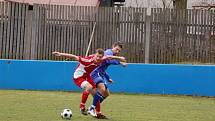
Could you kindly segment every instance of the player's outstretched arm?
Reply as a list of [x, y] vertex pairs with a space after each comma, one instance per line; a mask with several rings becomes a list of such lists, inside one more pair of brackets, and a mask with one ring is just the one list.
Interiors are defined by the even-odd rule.
[[69, 58], [74, 58], [75, 60], [79, 60], [79, 57], [75, 55], [66, 53], [63, 53], [55, 51], [51, 53], [54, 54], [56, 56], [61, 56]]
[[125, 57], [119, 56], [108, 56], [109, 59], [116, 59], [122, 62], [126, 62], [126, 61]]

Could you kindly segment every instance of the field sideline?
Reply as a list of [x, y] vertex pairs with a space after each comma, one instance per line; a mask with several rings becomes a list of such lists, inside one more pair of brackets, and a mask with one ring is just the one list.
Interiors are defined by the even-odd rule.
[[[156, 95], [142, 95], [120, 94], [112, 94], [102, 105], [102, 110], [110, 119], [110, 121], [215, 121], [215, 98], [197, 97], [186, 96]], [[72, 109], [73, 113], [72, 121], [98, 121], [98, 119], [93, 118], [89, 116], [82, 116], [79, 111], [79, 102], [81, 98], [81, 93], [75, 92], [48, 91], [35, 91], [13, 90], [0, 90], [0, 121], [66, 121], [60, 118], [60, 113], [63, 109], [68, 107]], [[87, 106], [91, 102], [92, 98], [90, 96]]]

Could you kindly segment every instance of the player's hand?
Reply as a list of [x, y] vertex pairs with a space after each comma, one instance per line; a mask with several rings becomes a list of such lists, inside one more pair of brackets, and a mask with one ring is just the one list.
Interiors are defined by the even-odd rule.
[[61, 56], [60, 53], [60, 52], [55, 51], [51, 53], [56, 56]]
[[113, 80], [111, 79], [108, 80], [109, 83], [113, 83]]
[[127, 67], [128, 64], [125, 62], [120, 62], [120, 63], [123, 67]]

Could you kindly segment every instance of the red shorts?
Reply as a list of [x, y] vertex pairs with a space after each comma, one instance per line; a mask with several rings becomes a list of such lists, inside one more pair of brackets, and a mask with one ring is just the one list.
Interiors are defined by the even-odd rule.
[[75, 79], [73, 77], [74, 82], [77, 86], [81, 88], [81, 84], [85, 81], [86, 81], [92, 85], [93, 89], [97, 87], [96, 86], [93, 81], [91, 77], [88, 75], [84, 75], [80, 77]]

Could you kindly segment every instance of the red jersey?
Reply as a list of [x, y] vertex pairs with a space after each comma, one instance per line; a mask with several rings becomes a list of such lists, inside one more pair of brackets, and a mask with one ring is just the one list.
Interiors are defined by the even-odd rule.
[[79, 56], [79, 63], [74, 73], [74, 79], [76, 79], [83, 76], [85, 74], [90, 74], [96, 67], [100, 65], [103, 61], [99, 62], [100, 63], [95, 63], [93, 60], [93, 58], [96, 56], [94, 55], [88, 55], [90, 56], [82, 57]]

